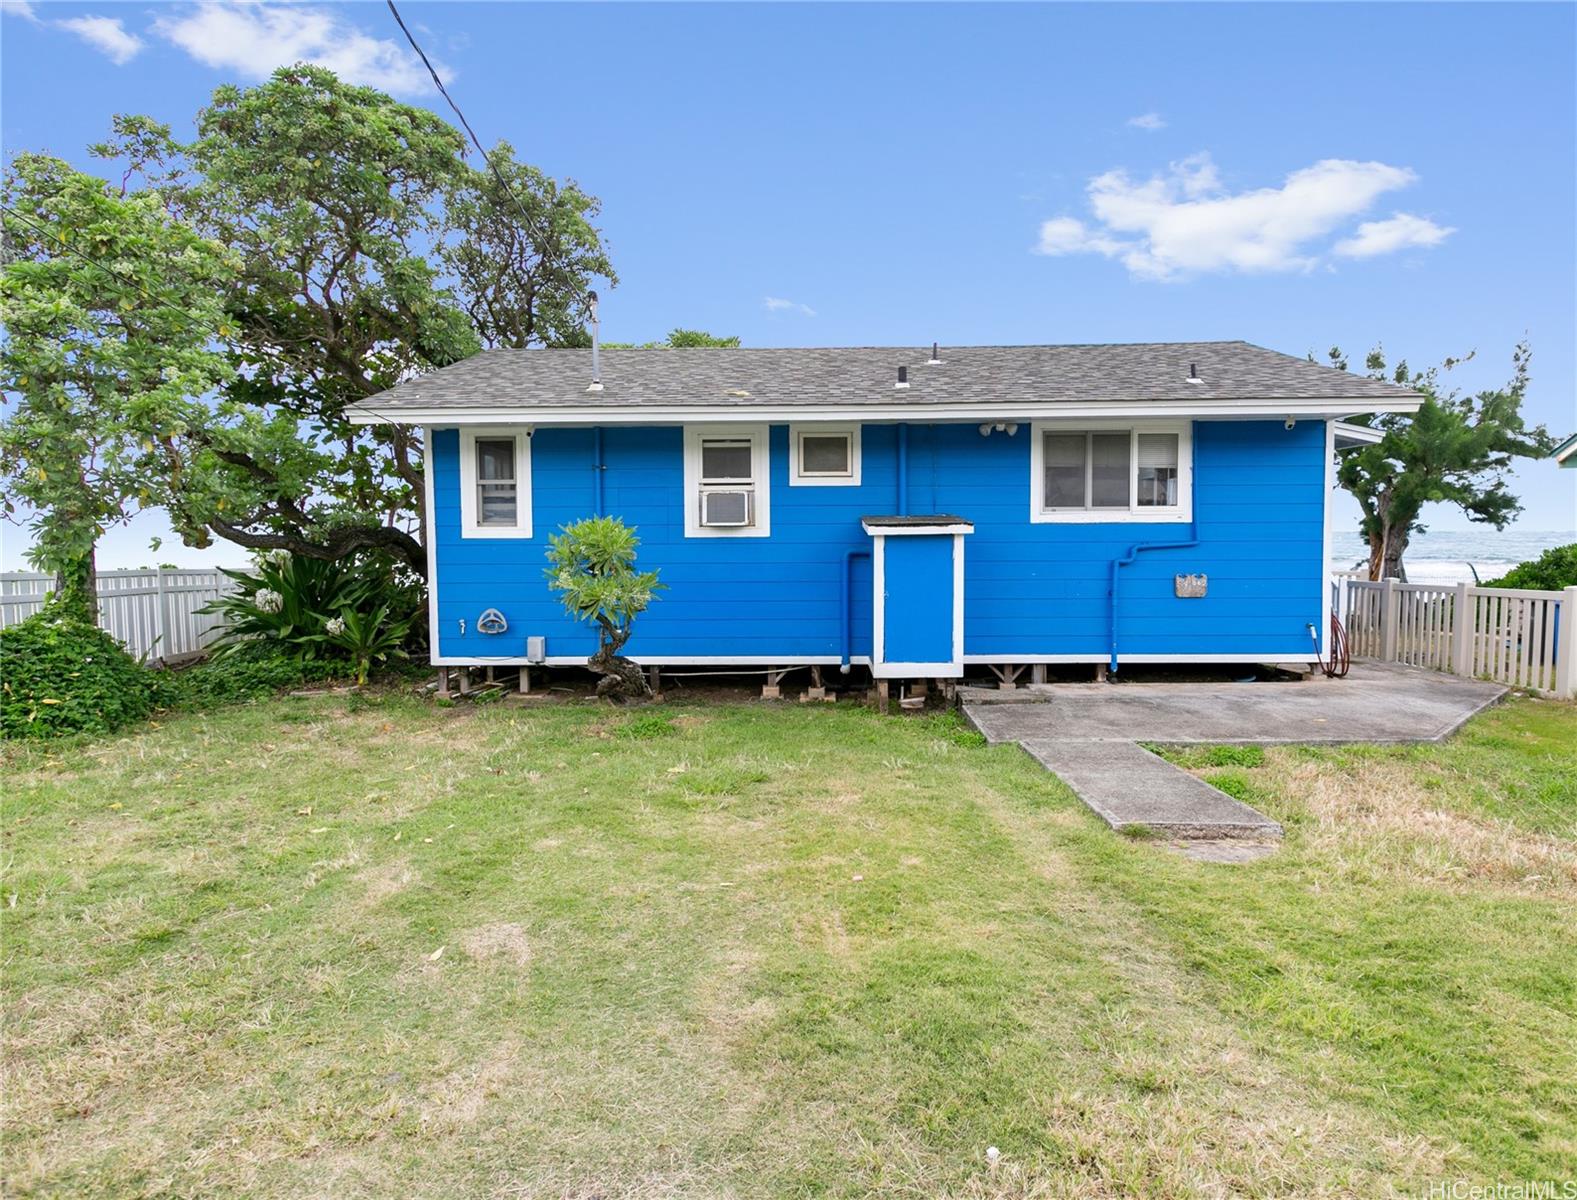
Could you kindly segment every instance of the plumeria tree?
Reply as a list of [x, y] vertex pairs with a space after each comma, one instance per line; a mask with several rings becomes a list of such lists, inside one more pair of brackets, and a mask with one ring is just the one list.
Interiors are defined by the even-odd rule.
[[597, 625], [598, 650], [588, 661], [588, 667], [601, 675], [596, 694], [618, 701], [650, 697], [651, 692], [640, 667], [620, 653], [631, 637], [634, 619], [649, 607], [662, 587], [656, 571], [639, 572], [634, 563], [639, 542], [634, 530], [615, 517], [588, 518], [563, 527], [561, 533], [550, 536], [548, 580], [571, 616]]
[[55, 573], [60, 598], [89, 620], [95, 620], [95, 546], [106, 527], [129, 519], [140, 507], [168, 503], [181, 482], [163, 471], [165, 451], [210, 420], [204, 396], [231, 379], [231, 367], [218, 342], [229, 332], [222, 299], [238, 261], [179, 222], [157, 189], [130, 196], [50, 155], [20, 154], [13, 160], [4, 179], [3, 260], [0, 264], [0, 319], [7, 333], [0, 345], [0, 384], [9, 408], [0, 424], [0, 484], [6, 516], [16, 516], [15, 501], [26, 503], [35, 540], [28, 556], [38, 568]]

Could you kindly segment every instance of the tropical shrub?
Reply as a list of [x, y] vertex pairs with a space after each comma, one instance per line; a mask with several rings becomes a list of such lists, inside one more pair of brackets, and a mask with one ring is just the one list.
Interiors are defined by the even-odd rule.
[[237, 591], [217, 599], [204, 610], [224, 616], [226, 630], [213, 649], [217, 659], [259, 643], [271, 647], [275, 655], [301, 662], [335, 662], [348, 664], [362, 683], [372, 665], [403, 654], [421, 610], [420, 581], [405, 578], [386, 555], [369, 554], [331, 561], [300, 557], [282, 553], [260, 555], [252, 572], [225, 571], [237, 583]]
[[383, 604], [369, 614], [346, 609], [325, 623], [325, 639], [328, 645], [345, 653], [350, 657], [358, 687], [365, 685], [370, 668], [396, 657], [408, 657], [403, 645], [415, 616], [414, 612], [401, 616], [392, 616], [388, 604]]
[[1484, 587], [1541, 590], [1558, 590], [1577, 585], [1577, 543], [1548, 549], [1538, 559], [1520, 564], [1498, 579], [1483, 583]]
[[51, 737], [75, 733], [105, 733], [147, 717], [161, 701], [161, 679], [134, 659], [114, 638], [56, 599], [35, 615], [0, 631], [0, 736], [7, 738]]

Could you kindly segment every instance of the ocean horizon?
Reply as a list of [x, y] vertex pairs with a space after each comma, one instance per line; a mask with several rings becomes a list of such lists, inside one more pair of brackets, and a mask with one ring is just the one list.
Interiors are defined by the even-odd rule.
[[[1429, 583], [1471, 583], [1499, 578], [1516, 565], [1539, 557], [1548, 549], [1577, 542], [1577, 531], [1508, 529], [1502, 532], [1489, 527], [1479, 530], [1430, 531], [1413, 536], [1402, 562], [1410, 582]], [[1362, 535], [1350, 529], [1332, 532], [1331, 568], [1338, 570], [1367, 569], [1368, 547]]]

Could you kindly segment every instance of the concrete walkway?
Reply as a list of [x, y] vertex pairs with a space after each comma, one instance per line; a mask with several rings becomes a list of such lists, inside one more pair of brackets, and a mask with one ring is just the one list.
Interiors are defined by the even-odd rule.
[[1278, 823], [1132, 742], [1031, 740], [1023, 743], [1025, 750], [1072, 789], [1078, 797], [1115, 830], [1141, 825], [1172, 838], [1197, 839], [1246, 838], [1280, 838], [1283, 830]]
[[992, 742], [1015, 741], [1066, 782], [1086, 804], [1114, 828], [1142, 825], [1176, 838], [1279, 838], [1279, 824], [1134, 744], [1394, 743], [1440, 741], [1508, 691], [1499, 685], [1388, 664], [1355, 664], [1347, 679], [1249, 683], [1052, 684], [1009, 690], [960, 688], [965, 717]]

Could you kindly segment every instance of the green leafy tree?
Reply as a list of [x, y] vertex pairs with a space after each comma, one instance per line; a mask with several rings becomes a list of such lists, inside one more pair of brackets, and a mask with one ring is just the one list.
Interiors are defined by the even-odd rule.
[[1485, 582], [1483, 586], [1494, 588], [1542, 590], [1557, 590], [1577, 586], [1577, 543], [1550, 548], [1537, 559], [1521, 563], [1497, 579]]
[[56, 576], [58, 594], [84, 619], [95, 621], [95, 546], [107, 527], [128, 519], [142, 506], [171, 502], [171, 481], [161, 469], [164, 451], [209, 419], [203, 396], [231, 379], [230, 364], [213, 340], [227, 332], [221, 297], [235, 271], [232, 257], [176, 220], [157, 190], [129, 196], [51, 156], [21, 153], [11, 164], [4, 181], [3, 257], [0, 261], [0, 318], [7, 333], [0, 347], [0, 381], [9, 409], [0, 425], [0, 471], [6, 516], [17, 517], [16, 501], [25, 502], [34, 538], [29, 561]]
[[[741, 344], [741, 337], [713, 335], [704, 331], [674, 328], [663, 341], [638, 344], [634, 343], [603, 343], [606, 349], [667, 349], [690, 348], [738, 348]], [[589, 345], [589, 339], [584, 343]]]
[[147, 117], [117, 117], [114, 138], [95, 151], [127, 162], [128, 176], [170, 189], [192, 227], [234, 249], [242, 268], [222, 299], [234, 330], [230, 349], [238, 369], [208, 427], [170, 449], [166, 473], [183, 481], [170, 511], [186, 541], [203, 546], [215, 535], [249, 547], [331, 560], [368, 548], [389, 551], [423, 575], [421, 441], [414, 427], [351, 424], [351, 407], [415, 373], [457, 361], [485, 346], [528, 346], [570, 336], [579, 330], [590, 276], [614, 277], [593, 223], [599, 203], [571, 183], [558, 185], [499, 145], [493, 160], [510, 187], [467, 161], [462, 135], [435, 114], [340, 80], [323, 68], [297, 64], [254, 88], [221, 87], [197, 117], [197, 139], [185, 146]]
[[[1471, 358], [1448, 359], [1438, 368], [1414, 372], [1403, 360], [1390, 369], [1378, 347], [1365, 358], [1367, 376], [1411, 387], [1426, 397], [1417, 414], [1370, 414], [1353, 420], [1384, 432], [1383, 441], [1343, 454], [1338, 469], [1338, 482], [1356, 497], [1363, 513], [1361, 527], [1370, 547], [1369, 577], [1406, 579], [1403, 558], [1412, 535], [1425, 529], [1419, 519], [1426, 502], [1456, 505], [1472, 520], [1503, 529], [1522, 508], [1507, 486], [1511, 465], [1516, 457], [1541, 457], [1551, 452], [1554, 442], [1543, 426], [1528, 427], [1521, 410], [1529, 379], [1530, 348], [1523, 342], [1514, 349], [1512, 377], [1505, 386], [1468, 395], [1444, 388], [1441, 375]], [[1346, 371], [1347, 359], [1337, 347], [1328, 352], [1333, 366]]]
[[602, 676], [596, 694], [616, 700], [650, 697], [650, 689], [639, 667], [620, 653], [630, 638], [635, 617], [648, 608], [663, 585], [658, 582], [658, 572], [637, 572], [635, 563], [638, 540], [634, 530], [615, 517], [596, 517], [569, 524], [549, 539], [547, 579], [572, 618], [596, 623], [599, 643], [597, 652], [588, 660], [588, 667]]

